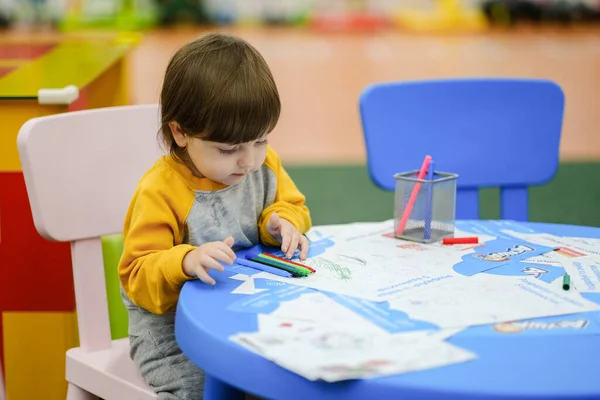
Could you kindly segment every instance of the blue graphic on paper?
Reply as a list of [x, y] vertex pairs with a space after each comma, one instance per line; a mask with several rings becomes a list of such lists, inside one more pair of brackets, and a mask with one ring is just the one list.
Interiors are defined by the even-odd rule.
[[[321, 255], [325, 253], [327, 249], [335, 245], [332, 237], [322, 237], [321, 232], [317, 231], [314, 233], [321, 238], [317, 240], [309, 241], [309, 248], [308, 257], [313, 257]], [[262, 251], [272, 254], [279, 257], [285, 257], [285, 253], [280, 248], [272, 247], [262, 247]], [[296, 250], [291, 260], [299, 260], [300, 250]]]
[[275, 289], [241, 298], [241, 299], [230, 304], [226, 309], [230, 311], [268, 314], [276, 310], [283, 302], [292, 300], [300, 297], [301, 295], [309, 293], [315, 293], [314, 289], [292, 285], [286, 285], [282, 288]]
[[514, 262], [519, 261], [552, 251], [552, 248], [531, 243], [515, 238], [509, 239], [498, 239], [487, 242], [484, 246], [475, 248], [475, 253], [466, 254], [462, 257], [462, 261], [458, 263], [454, 266], [454, 270], [459, 273], [467, 276], [471, 276], [478, 273], [491, 270], [508, 264]]
[[[316, 240], [309, 241], [309, 250], [308, 257], [313, 257], [321, 255], [329, 248], [335, 245], [335, 243], [332, 239], [332, 237], [326, 237], [319, 231], [315, 231], [313, 234], [319, 238]], [[237, 257], [244, 257], [246, 253], [251, 252], [259, 253], [264, 252], [280, 257], [285, 258], [285, 253], [281, 252], [281, 248], [268, 246], [260, 244], [246, 249], [241, 249], [236, 252]], [[260, 270], [236, 264], [230, 266], [222, 264], [227, 272], [233, 273], [244, 274], [251, 276], [262, 272]], [[300, 261], [299, 258], [300, 251], [297, 249], [292, 260], [296, 261]], [[259, 288], [260, 284], [257, 284], [265, 279], [259, 279], [255, 281], [255, 287]]]
[[538, 264], [533, 264], [521, 262], [514, 262], [486, 271], [486, 273], [495, 275], [518, 276], [528, 276], [536, 278], [548, 283], [549, 283], [565, 274], [565, 269], [562, 267]]
[[423, 321], [413, 320], [409, 318], [408, 314], [398, 310], [389, 309], [389, 302], [375, 302], [363, 299], [327, 292], [326, 295], [340, 304], [351, 310], [362, 317], [390, 333], [394, 333], [421, 330], [435, 330], [440, 328], [436, 325]]
[[[315, 240], [309, 240], [309, 248], [308, 257], [313, 257], [321, 255], [325, 253], [327, 249], [334, 246], [335, 242], [331, 236], [325, 237], [322, 232], [317, 230], [311, 233], [319, 239]], [[285, 257], [285, 254], [280, 247], [267, 246], [259, 244], [247, 249], [240, 249], [236, 252], [239, 257], [243, 257], [248, 252], [266, 252], [279, 257]], [[297, 249], [291, 260], [299, 260], [300, 249]]]
[[254, 281], [254, 285], [255, 289], [260, 290], [264, 290], [279, 289], [283, 288], [287, 286], [296, 286], [284, 282], [278, 281], [273, 280], [265, 278], [261, 278], [263, 279], [255, 279]]
[[[377, 302], [321, 291], [321, 293], [327, 296], [341, 305], [351, 310], [355, 313], [390, 333], [419, 330], [432, 329], [439, 329], [437, 325], [422, 321], [411, 320], [406, 313], [388, 308], [390, 303], [384, 302]], [[268, 314], [276, 310], [283, 302], [292, 300], [309, 293], [314, 293], [315, 290], [303, 287], [292, 285], [286, 285], [283, 287], [277, 288], [261, 293], [241, 298], [228, 306], [227, 310], [231, 311], [264, 314]]]
[[454, 337], [495, 336], [537, 336], [560, 335], [579, 335], [600, 334], [600, 312], [595, 311], [568, 315], [539, 318], [526, 320], [506, 322], [480, 326], [471, 327], [455, 335]]

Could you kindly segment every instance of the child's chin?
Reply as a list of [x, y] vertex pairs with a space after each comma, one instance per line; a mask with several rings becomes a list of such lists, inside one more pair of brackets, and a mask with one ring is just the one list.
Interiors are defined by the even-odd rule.
[[246, 177], [246, 175], [230, 175], [222, 182], [229, 185], [241, 183]]

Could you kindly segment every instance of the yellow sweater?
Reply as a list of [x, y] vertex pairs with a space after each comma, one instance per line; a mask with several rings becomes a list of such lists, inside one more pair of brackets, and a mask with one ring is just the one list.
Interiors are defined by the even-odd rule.
[[303, 234], [311, 227], [310, 213], [305, 204], [305, 198], [285, 171], [277, 154], [269, 147], [265, 162], [260, 169], [248, 175], [240, 184], [229, 186], [203, 178], [195, 177], [186, 165], [170, 156], [164, 156], [142, 177], [135, 192], [126, 216], [124, 226], [124, 249], [119, 266], [119, 276], [125, 294], [136, 305], [154, 314], [162, 314], [174, 310], [182, 285], [191, 278], [183, 273], [182, 260], [187, 253], [203, 243], [221, 240], [233, 235], [235, 242], [234, 248], [250, 247], [260, 242], [267, 245], [280, 245], [267, 231], [266, 225], [273, 211], [291, 223]]

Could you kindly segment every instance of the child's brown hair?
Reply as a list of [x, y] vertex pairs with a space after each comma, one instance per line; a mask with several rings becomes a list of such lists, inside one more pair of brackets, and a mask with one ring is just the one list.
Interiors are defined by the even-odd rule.
[[279, 118], [281, 106], [279, 94], [269, 67], [258, 51], [247, 42], [237, 37], [219, 33], [210, 33], [188, 43], [178, 50], [171, 60], [166, 70], [161, 95], [161, 133], [163, 141], [171, 154], [181, 156], [186, 150], [177, 146], [168, 122], [177, 122], [185, 134], [205, 140], [230, 144], [238, 144], [252, 141], [260, 138], [274, 128]]

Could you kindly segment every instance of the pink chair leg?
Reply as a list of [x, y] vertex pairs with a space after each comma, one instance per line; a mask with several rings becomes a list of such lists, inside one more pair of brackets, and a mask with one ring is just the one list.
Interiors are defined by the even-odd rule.
[[245, 396], [243, 392], [207, 374], [205, 377], [204, 392], [204, 400], [220, 400], [224, 399], [233, 400], [244, 400]]
[[6, 400], [6, 396], [4, 382], [3, 375], [3, 371], [1, 361], [0, 363], [0, 400]]
[[99, 400], [98, 397], [90, 393], [71, 383], [69, 383], [68, 388], [67, 396], [67, 400]]

